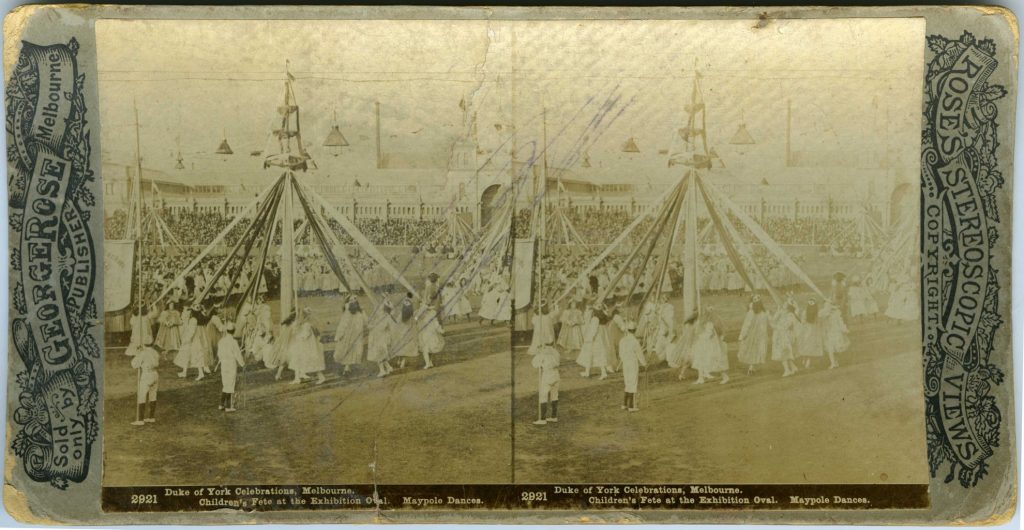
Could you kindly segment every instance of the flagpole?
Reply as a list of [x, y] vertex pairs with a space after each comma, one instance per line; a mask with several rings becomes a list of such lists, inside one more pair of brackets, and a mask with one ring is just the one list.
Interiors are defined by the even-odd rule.
[[[142, 333], [142, 324], [143, 298], [145, 286], [145, 278], [143, 269], [144, 247], [144, 240], [142, 222], [142, 192], [141, 188], [142, 170], [140, 140], [140, 129], [137, 106], [133, 98], [133, 105], [136, 152], [136, 175], [133, 195], [135, 236], [137, 243], [137, 277], [138, 281], [137, 308], [139, 323], [139, 332]], [[139, 335], [141, 340], [144, 335]]]

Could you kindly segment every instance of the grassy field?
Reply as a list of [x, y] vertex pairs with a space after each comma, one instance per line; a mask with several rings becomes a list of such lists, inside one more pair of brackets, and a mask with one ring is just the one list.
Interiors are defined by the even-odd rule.
[[[623, 387], [620, 373], [603, 380], [581, 378], [573, 356], [563, 355], [559, 424], [535, 427], [537, 376], [523, 347], [511, 348], [510, 328], [469, 322], [445, 323], [447, 348], [433, 359], [438, 368], [420, 371], [420, 360], [384, 379], [375, 378], [376, 367], [365, 365], [344, 378], [332, 372], [324, 385], [290, 385], [264, 369], [249, 368], [240, 378], [237, 413], [218, 412], [219, 373], [200, 382], [176, 378], [177, 369], [168, 359], [162, 362], [157, 424], [133, 427], [135, 374], [121, 348], [107, 348], [105, 360], [104, 484], [109, 486], [218, 484], [517, 483], [609, 482], [642, 483], [923, 483], [927, 481], [924, 434], [919, 323], [891, 323], [883, 318], [850, 323], [852, 348], [840, 357], [841, 368], [826, 370], [827, 360], [784, 380], [778, 364], [770, 362], [752, 376], [736, 364], [736, 339], [748, 299], [744, 295], [704, 296], [726, 323], [733, 382], [693, 385], [694, 373], [681, 383], [667, 366], [655, 367], [640, 378], [640, 413], [620, 411]], [[305, 298], [322, 330], [332, 334], [342, 305], [340, 296]], [[815, 273], [815, 281], [828, 285], [828, 266]]]
[[[419, 359], [387, 378], [377, 379], [375, 367], [366, 366], [344, 378], [331, 374], [325, 385], [289, 385], [288, 378], [276, 382], [270, 370], [249, 370], [240, 378], [239, 411], [229, 414], [217, 410], [220, 388], [219, 373], [198, 382], [176, 378], [177, 369], [169, 360], [161, 364], [157, 423], [137, 427], [129, 424], [134, 419], [135, 375], [121, 349], [108, 349], [105, 361], [104, 485], [281, 484], [300, 483], [353, 484], [378, 482], [397, 483], [508, 483], [511, 479], [511, 370], [508, 328], [468, 322], [446, 324], [447, 349], [433, 358], [437, 368], [421, 371]], [[308, 300], [317, 317], [331, 333], [339, 310], [338, 298], [327, 297]], [[328, 371], [337, 369], [330, 361]]]
[[736, 337], [746, 301], [736, 297], [719, 297], [705, 301], [715, 306], [727, 324], [732, 381], [724, 385], [712, 382], [694, 386], [695, 372], [690, 371], [686, 381], [677, 380], [678, 371], [662, 365], [640, 376], [641, 411], [632, 414], [621, 410], [623, 386], [620, 373], [603, 380], [582, 378], [572, 356], [563, 355], [559, 424], [533, 426], [537, 413], [537, 375], [524, 348], [516, 347], [515, 462], [517, 483], [687, 483], [927, 483], [919, 323], [891, 323], [882, 318], [851, 324], [851, 349], [840, 356], [838, 369], [827, 370], [828, 358], [783, 380], [780, 364], [771, 362], [751, 376], [736, 361]]

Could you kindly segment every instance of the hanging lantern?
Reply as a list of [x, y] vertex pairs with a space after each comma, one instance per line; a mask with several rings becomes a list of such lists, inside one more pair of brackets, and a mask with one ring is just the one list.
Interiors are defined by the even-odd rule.
[[323, 144], [334, 156], [339, 156], [344, 148], [350, 145], [340, 130], [337, 120], [337, 114], [335, 110], [334, 115], [334, 123]]
[[331, 151], [334, 156], [341, 154], [343, 147], [349, 146], [349, 144], [341, 132], [338, 125], [334, 125], [324, 141], [323, 146], [328, 147], [329, 151]]
[[626, 142], [622, 148], [622, 152], [635, 153], [639, 153], [640, 151], [634, 137], [630, 137]]
[[216, 154], [223, 155], [232, 155], [233, 151], [230, 146], [226, 138], [226, 132], [225, 132], [221, 143], [216, 151]]
[[588, 153], [584, 153], [583, 158], [581, 163], [581, 167], [586, 168], [591, 168], [592, 166]]
[[731, 144], [738, 145], [747, 145], [754, 144], [755, 142], [747, 130], [745, 124], [741, 123], [730, 141]]

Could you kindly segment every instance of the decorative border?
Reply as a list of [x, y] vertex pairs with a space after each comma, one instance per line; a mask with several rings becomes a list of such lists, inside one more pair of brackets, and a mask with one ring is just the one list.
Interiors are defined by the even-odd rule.
[[97, 403], [98, 397], [94, 364], [100, 361], [100, 349], [89, 330], [98, 320], [93, 292], [96, 279], [96, 249], [87, 224], [96, 201], [88, 186], [95, 178], [89, 164], [91, 147], [83, 95], [84, 75], [78, 75], [76, 39], [67, 44], [40, 46], [25, 41], [5, 92], [11, 248], [10, 276], [12, 317], [10, 335], [24, 367], [17, 373], [18, 405], [12, 416], [17, 428], [11, 443], [14, 454], [19, 457], [29, 478], [65, 490], [70, 482], [82, 482], [88, 473], [92, 445], [98, 433]]
[[998, 311], [999, 279], [990, 259], [999, 236], [996, 197], [1005, 180], [997, 167], [997, 108], [994, 102], [1007, 94], [1005, 87], [986, 82], [999, 63], [994, 59], [996, 47], [991, 39], [978, 40], [966, 30], [956, 41], [936, 34], [927, 37], [927, 45], [933, 54], [925, 76], [922, 160], [921, 262], [927, 443], [930, 474], [934, 477], [945, 463], [950, 464], [945, 483], [957, 478], [964, 488], [975, 486], [987, 474], [988, 460], [1000, 443], [1001, 414], [991, 390], [1005, 379], [1001, 369], [990, 362], [995, 332], [1003, 322]]

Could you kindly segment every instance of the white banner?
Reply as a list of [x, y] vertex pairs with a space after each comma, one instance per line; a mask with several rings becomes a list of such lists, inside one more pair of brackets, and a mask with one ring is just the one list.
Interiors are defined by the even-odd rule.
[[103, 296], [104, 312], [116, 312], [124, 309], [131, 303], [132, 279], [134, 252], [134, 240], [104, 240], [103, 244], [104, 254], [104, 287]]
[[516, 239], [514, 243], [513, 265], [511, 273], [512, 279], [512, 290], [515, 310], [523, 309], [531, 303], [533, 282], [535, 239]]

